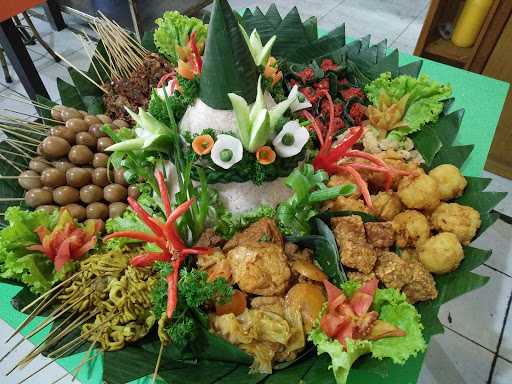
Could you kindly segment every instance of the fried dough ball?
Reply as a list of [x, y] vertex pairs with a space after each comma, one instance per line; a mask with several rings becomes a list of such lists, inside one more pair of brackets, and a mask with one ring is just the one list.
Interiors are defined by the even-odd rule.
[[420, 175], [415, 177], [405, 177], [400, 180], [398, 187], [398, 195], [404, 205], [409, 208], [414, 209], [420, 209], [433, 210], [440, 204], [440, 194], [437, 182], [433, 177], [425, 174]]
[[400, 250], [400, 257], [404, 260], [409, 262], [410, 261], [417, 261], [418, 259], [418, 254], [416, 248], [404, 248]]
[[437, 181], [440, 194], [441, 200], [448, 201], [461, 196], [467, 185], [467, 181], [461, 173], [459, 169], [453, 165], [449, 164], [443, 164], [436, 167], [429, 172], [429, 175]]
[[450, 232], [456, 235], [460, 242], [465, 245], [469, 244], [474, 237], [481, 223], [479, 212], [473, 208], [455, 203], [442, 203], [436, 208], [431, 217], [431, 221], [434, 228], [441, 232]]
[[409, 261], [409, 267], [411, 271], [411, 281], [402, 288], [402, 292], [406, 295], [409, 302], [414, 303], [421, 301], [432, 300], [436, 298], [438, 294], [433, 277], [419, 261]]
[[453, 271], [457, 268], [464, 257], [463, 249], [456, 235], [448, 232], [442, 232], [432, 237], [418, 246], [418, 259], [425, 267], [429, 271], [433, 273], [441, 274]]
[[407, 210], [396, 215], [392, 222], [396, 237], [396, 244], [402, 248], [415, 246], [427, 240], [430, 235], [430, 226], [428, 220], [421, 212], [413, 210]]
[[387, 192], [381, 191], [376, 195], [372, 196], [373, 209], [373, 213], [381, 218], [385, 220], [391, 221], [398, 214], [403, 210], [403, 206], [398, 195], [394, 192]]

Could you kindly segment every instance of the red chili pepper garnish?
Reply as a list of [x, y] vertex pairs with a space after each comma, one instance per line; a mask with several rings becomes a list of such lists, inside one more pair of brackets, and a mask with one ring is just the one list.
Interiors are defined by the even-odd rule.
[[179, 271], [181, 265], [188, 255], [193, 255], [210, 253], [212, 249], [201, 247], [195, 247], [187, 248], [184, 242], [181, 238], [176, 227], [176, 221], [186, 213], [196, 199], [191, 199], [180, 205], [173, 211], [172, 209], [166, 182], [162, 171], [156, 171], [155, 175], [160, 191], [166, 217], [165, 224], [156, 218], [151, 217], [140, 205], [136, 200], [128, 197], [128, 202], [130, 206], [149, 228], [154, 234], [134, 231], [122, 231], [113, 233], [105, 237], [104, 241], [114, 238], [122, 237], [126, 237], [156, 244], [161, 250], [161, 252], [146, 252], [134, 257], [131, 261], [131, 265], [143, 267], [152, 265], [155, 261], [166, 261], [172, 263], [173, 270], [167, 279], [168, 283], [168, 293], [167, 314], [168, 318], [171, 318], [177, 303], [177, 286]]
[[[378, 172], [383, 172], [386, 176], [386, 189], [391, 188], [393, 177], [399, 175], [412, 175], [414, 172], [403, 171], [392, 168], [381, 159], [371, 154], [362, 151], [350, 149], [362, 138], [365, 131], [364, 126], [356, 126], [349, 129], [348, 133], [340, 144], [333, 146], [333, 138], [338, 130], [339, 124], [336, 120], [334, 103], [328, 91], [323, 89], [316, 92], [319, 97], [325, 97], [329, 108], [329, 124], [326, 134], [322, 136], [322, 131], [319, 126], [316, 119], [307, 111], [303, 111], [303, 116], [310, 120], [311, 124], [317, 135], [320, 145], [320, 149], [313, 162], [314, 169], [324, 169], [328, 174], [347, 173], [351, 175], [362, 194], [367, 206], [371, 208], [372, 203], [367, 183], [356, 169], [366, 169]], [[341, 162], [345, 158], [361, 158], [374, 164], [368, 164], [350, 161]]]
[[196, 31], [193, 31], [190, 36], [189, 43], [194, 55], [194, 61], [197, 73], [201, 75], [202, 69], [202, 58], [200, 54], [197, 46], [196, 37]]

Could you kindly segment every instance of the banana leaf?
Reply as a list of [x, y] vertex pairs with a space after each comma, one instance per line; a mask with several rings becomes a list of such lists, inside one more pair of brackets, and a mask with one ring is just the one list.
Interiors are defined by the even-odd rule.
[[66, 106], [75, 108], [79, 110], [83, 110], [86, 108], [79, 93], [77, 88], [73, 85], [68, 83], [60, 78], [57, 78], [57, 86], [61, 100], [62, 104]]

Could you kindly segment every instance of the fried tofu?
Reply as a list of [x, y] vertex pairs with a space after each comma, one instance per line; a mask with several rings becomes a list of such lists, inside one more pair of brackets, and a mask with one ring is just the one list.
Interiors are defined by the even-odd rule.
[[377, 257], [375, 250], [367, 241], [363, 222], [360, 216], [352, 215], [353, 216], [331, 218], [331, 221], [334, 227], [333, 229], [337, 243], [340, 249], [340, 256], [342, 264], [346, 266], [357, 270], [368, 275], [373, 270]]
[[355, 281], [362, 284], [366, 283], [366, 282], [376, 278], [376, 274], [372, 272], [368, 274], [363, 274], [365, 273], [351, 271], [347, 273], [349, 280], [354, 281]]
[[339, 245], [341, 241], [349, 240], [359, 244], [363, 244], [367, 243], [365, 230], [363, 222], [361, 217], [357, 215], [350, 215], [352, 216], [336, 217], [332, 218], [331, 222], [333, 226], [333, 230]]
[[254, 242], [272, 243], [278, 245], [279, 247], [283, 247], [284, 241], [281, 233], [274, 220], [269, 218], [262, 218], [248, 227], [244, 230], [236, 234], [224, 245], [223, 250], [226, 252], [240, 245], [243, 245]]
[[396, 254], [392, 252], [383, 251], [378, 254], [374, 272], [378, 279], [388, 288], [393, 288], [400, 289], [405, 285], [411, 282], [412, 278], [412, 270], [407, 262], [402, 259]]
[[386, 248], [390, 247], [394, 244], [395, 238], [394, 233], [393, 226], [391, 222], [369, 222], [364, 224], [366, 232], [367, 240], [371, 245], [377, 248]]
[[436, 298], [438, 294], [433, 277], [419, 261], [410, 261], [409, 266], [411, 270], [411, 281], [401, 289], [407, 297], [409, 302], [414, 303], [421, 301], [432, 300]]

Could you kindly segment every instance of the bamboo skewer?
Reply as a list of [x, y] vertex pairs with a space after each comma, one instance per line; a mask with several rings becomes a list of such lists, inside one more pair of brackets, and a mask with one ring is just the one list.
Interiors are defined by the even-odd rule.
[[[83, 362], [83, 365], [81, 361], [79, 365], [80, 366], [75, 367], [72, 372], [74, 372], [75, 375], [78, 375], [79, 372], [83, 366], [84, 365], [92, 360], [93, 360], [98, 357], [100, 353], [99, 352], [89, 357]], [[66, 373], [57, 379], [50, 383], [51, 384], [56, 384], [69, 375], [73, 375], [73, 373], [66, 372]], [[75, 377], [73, 380], [75, 380], [76, 376]]]
[[82, 272], [81, 270], [63, 281], [33, 301], [23, 308], [22, 311], [23, 312], [27, 311], [29, 309], [49, 295], [57, 290], [67, 283], [79, 276]]
[[21, 176], [22, 175], [14, 176], [6, 176], [0, 175], [0, 180], [3, 179], [27, 179], [38, 178], [42, 177], [38, 175], [38, 176], [25, 175]]
[[152, 377], [152, 384], [155, 384], [161, 362], [161, 360], [163, 353], [164, 344], [162, 341], [161, 343], [157, 360], [156, 364]]
[[11, 155], [22, 157], [30, 159], [34, 158], [31, 156], [26, 155], [22, 153], [13, 152], [8, 150], [2, 149], [0, 149], [0, 153]]
[[7, 92], [7, 96], [3, 96], [9, 99], [17, 101], [34, 106], [36, 108], [38, 108], [50, 110], [52, 108], [48, 106], [37, 102], [27, 98], [27, 97], [17, 92], [10, 90], [10, 94], [9, 92]]
[[[24, 171], [16, 165], [17, 163], [10, 160], [2, 154], [0, 152], [0, 158], [2, 158], [4, 160], [14, 168], [20, 172], [20, 173]], [[3, 198], [0, 198], [0, 202], [1, 200]]]

